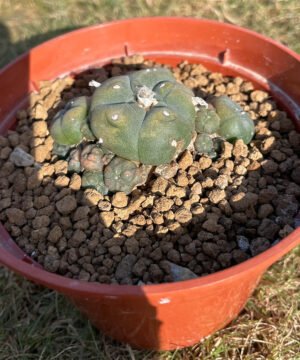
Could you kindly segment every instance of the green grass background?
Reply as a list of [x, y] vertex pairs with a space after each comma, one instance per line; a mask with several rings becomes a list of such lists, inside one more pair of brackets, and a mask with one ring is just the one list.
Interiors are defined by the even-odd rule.
[[[4, 269], [0, 269], [0, 360], [28, 360], [34, 359], [45, 360], [64, 359], [68, 360], [137, 359], [200, 359], [209, 360], [228, 359], [257, 360], [261, 359], [280, 360], [300, 360], [300, 249], [298, 248], [272, 267], [266, 274], [241, 315], [226, 328], [190, 348], [169, 352], [137, 351], [126, 345], [114, 342], [98, 332], [60, 295], [35, 285], [19, 277]], [[144, 16], [188, 16], [214, 19], [250, 28], [283, 43], [300, 54], [300, 0], [131, 0], [22, 0], [0, 0], [0, 68], [20, 54], [41, 42], [68, 31], [86, 26], [116, 19]]]

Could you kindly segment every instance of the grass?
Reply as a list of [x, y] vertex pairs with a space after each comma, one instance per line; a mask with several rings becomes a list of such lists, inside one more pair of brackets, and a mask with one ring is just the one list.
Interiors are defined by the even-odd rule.
[[[28, 282], [4, 269], [0, 269], [0, 360], [51, 360], [58, 359], [68, 360], [137, 359], [188, 360], [193, 359], [214, 360], [225, 359], [258, 360], [262, 359], [275, 360], [300, 360], [300, 247], [272, 267], [264, 276], [258, 288], [248, 302], [242, 314], [226, 328], [190, 348], [171, 352], [162, 352], [136, 351], [127, 346], [114, 342], [100, 334], [61, 295]], [[167, 0], [97, 0], [27, 0], [22, 2], [15, 0], [0, 0], [0, 67], [31, 47], [54, 36], [76, 28], [114, 19], [142, 16], [173, 15], [203, 17], [225, 21], [252, 29], [280, 41], [296, 51], [300, 52], [300, 4], [298, 0], [179, 0], [175, 1]]]

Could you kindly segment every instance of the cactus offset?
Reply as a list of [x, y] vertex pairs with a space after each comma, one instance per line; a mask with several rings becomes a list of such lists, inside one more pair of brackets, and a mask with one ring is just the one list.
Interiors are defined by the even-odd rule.
[[104, 179], [103, 172], [99, 171], [84, 171], [82, 177], [82, 187], [85, 188], [92, 188], [96, 190], [100, 193], [104, 195], [108, 194], [108, 189], [104, 182]]
[[212, 98], [211, 102], [215, 109], [220, 119], [220, 126], [218, 130], [218, 134], [222, 137], [229, 141], [234, 141], [238, 139], [242, 139], [246, 145], [251, 141], [254, 134], [254, 123], [246, 112], [236, 103], [232, 101], [228, 96], [224, 96]]
[[143, 165], [139, 166], [134, 162], [119, 157], [115, 157], [106, 167], [104, 171], [104, 181], [109, 190], [112, 192], [122, 191], [128, 194], [137, 186], [143, 184], [146, 180], [151, 167]]
[[80, 143], [83, 139], [82, 129], [85, 125], [88, 113], [89, 101], [87, 97], [83, 96], [70, 101], [66, 105], [64, 109], [60, 110], [53, 119], [52, 124], [50, 128], [50, 133], [56, 144], [63, 145], [76, 145]]

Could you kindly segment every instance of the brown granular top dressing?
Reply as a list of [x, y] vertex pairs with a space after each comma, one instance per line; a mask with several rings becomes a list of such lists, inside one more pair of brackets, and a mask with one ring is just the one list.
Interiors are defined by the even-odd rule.
[[[78, 75], [41, 83], [40, 92], [30, 96], [31, 105], [28, 110], [19, 111], [16, 128], [0, 138], [0, 219], [9, 233], [21, 248], [47, 270], [72, 278], [103, 283], [138, 284], [164, 283], [176, 280], [170, 271], [170, 263], [182, 266], [201, 276], [221, 270], [246, 260], [269, 248], [293, 231], [299, 209], [300, 187], [300, 137], [286, 113], [277, 109], [276, 103], [267, 92], [254, 89], [253, 85], [239, 77], [232, 77], [210, 72], [201, 65], [184, 62], [172, 69], [176, 78], [194, 90], [195, 94], [204, 98], [209, 94], [226, 94], [241, 105], [250, 115], [256, 126], [256, 135], [248, 147], [240, 140], [233, 145], [224, 141], [219, 155], [215, 160], [186, 151], [171, 166], [166, 169], [168, 180], [153, 172], [147, 186], [140, 187], [128, 196], [121, 192], [106, 197], [91, 189], [81, 190], [81, 177], [77, 174], [68, 174], [67, 162], [51, 155], [53, 141], [48, 132], [48, 124], [56, 112], [71, 98], [80, 95], [91, 95], [94, 89], [88, 85], [91, 80], [102, 82], [107, 78], [133, 70], [158, 65], [137, 55], [129, 58], [118, 59], [103, 68], [90, 69]], [[14, 147], [20, 147], [34, 156], [36, 164], [26, 167], [18, 167], [9, 159]]]

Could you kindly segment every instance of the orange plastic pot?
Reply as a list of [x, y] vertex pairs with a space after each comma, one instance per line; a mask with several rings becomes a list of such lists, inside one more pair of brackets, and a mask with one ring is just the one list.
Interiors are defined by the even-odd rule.
[[[72, 32], [38, 46], [9, 65], [0, 72], [0, 133], [13, 126], [15, 111], [25, 103], [28, 92], [38, 89], [39, 80], [52, 79], [65, 74], [108, 62], [113, 58], [138, 53], [157, 60], [172, 64], [185, 60], [203, 63], [210, 69], [233, 75], [239, 75], [251, 80], [259, 87], [271, 91], [275, 99], [287, 110], [299, 129], [300, 125], [300, 59], [298, 55], [287, 48], [276, 42], [250, 31], [226, 24], [211, 21], [186, 18], [143, 18], [115, 22], [87, 28]], [[166, 350], [193, 345], [201, 339], [223, 327], [238, 315], [266, 269], [300, 242], [300, 232], [299, 228], [279, 243], [263, 253], [243, 263], [208, 276], [183, 282], [145, 286], [125, 286], [90, 283], [70, 279], [48, 272], [22, 252], [1, 225], [0, 230], [0, 262], [12, 270], [35, 282], [56, 290], [65, 295], [100, 329], [106, 334], [120, 341], [128, 343], [135, 347]]]

